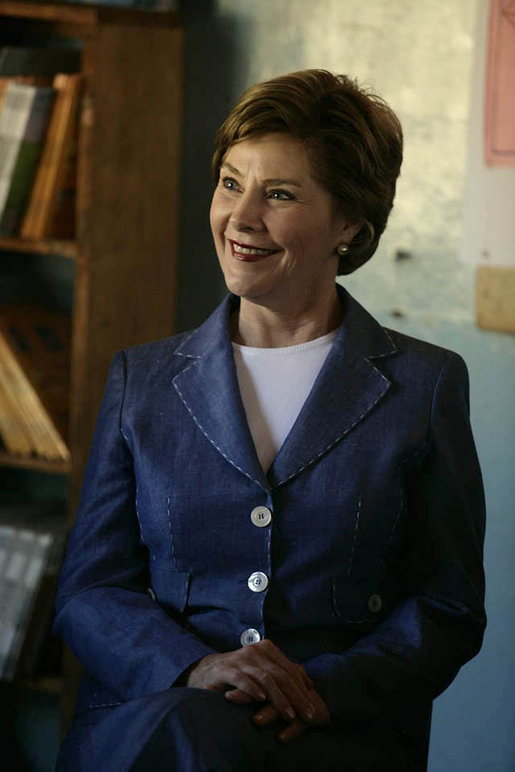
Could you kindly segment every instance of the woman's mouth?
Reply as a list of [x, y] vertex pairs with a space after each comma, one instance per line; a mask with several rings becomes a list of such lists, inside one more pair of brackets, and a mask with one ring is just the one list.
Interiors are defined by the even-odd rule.
[[279, 251], [277, 248], [272, 249], [262, 248], [247, 244], [239, 243], [229, 238], [229, 242], [231, 246], [232, 255], [237, 259], [246, 262], [255, 262], [263, 259]]

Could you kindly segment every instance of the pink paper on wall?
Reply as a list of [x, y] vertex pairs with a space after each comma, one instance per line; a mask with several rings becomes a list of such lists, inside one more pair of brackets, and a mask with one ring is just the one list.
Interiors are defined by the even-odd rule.
[[487, 165], [515, 166], [515, 0], [491, 0], [487, 76], [486, 104], [485, 157]]

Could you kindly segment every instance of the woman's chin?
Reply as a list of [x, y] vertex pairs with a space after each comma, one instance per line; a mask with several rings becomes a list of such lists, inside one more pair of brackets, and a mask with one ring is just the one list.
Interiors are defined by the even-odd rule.
[[227, 288], [232, 294], [244, 298], [254, 298], [266, 293], [270, 288], [266, 286], [265, 282], [255, 279], [253, 280], [249, 277], [225, 275], [224, 277]]

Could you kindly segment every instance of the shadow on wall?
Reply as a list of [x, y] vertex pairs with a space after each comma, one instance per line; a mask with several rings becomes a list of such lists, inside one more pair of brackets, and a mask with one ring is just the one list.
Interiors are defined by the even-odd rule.
[[213, 188], [210, 167], [216, 130], [234, 103], [235, 81], [234, 41], [239, 39], [236, 19], [216, 13], [216, 0], [197, 0], [193, 3], [184, 2], [181, 13], [185, 29], [185, 95], [183, 132], [181, 218], [179, 250], [177, 331], [183, 331], [199, 325], [211, 312], [226, 293], [225, 285], [218, 264], [209, 226], [209, 210]]

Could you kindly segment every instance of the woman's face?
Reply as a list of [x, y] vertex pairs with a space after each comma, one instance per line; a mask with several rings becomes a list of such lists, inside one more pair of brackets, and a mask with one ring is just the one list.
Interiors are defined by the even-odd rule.
[[321, 294], [334, 295], [334, 284], [338, 261], [335, 251], [338, 244], [350, 242], [358, 227], [347, 224], [338, 214], [331, 195], [313, 177], [309, 157], [303, 144], [288, 134], [272, 133], [241, 141], [230, 148], [221, 165], [219, 181], [212, 200], [210, 220], [217, 253], [228, 289], [237, 295], [277, 310], [302, 307]]

